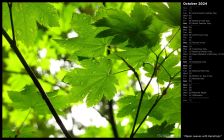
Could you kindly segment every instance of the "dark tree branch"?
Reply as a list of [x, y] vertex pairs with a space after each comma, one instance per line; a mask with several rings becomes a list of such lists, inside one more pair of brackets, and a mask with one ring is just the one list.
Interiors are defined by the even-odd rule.
[[135, 69], [136, 68], [134, 68], [122, 57], [116, 54], [129, 68], [134, 74], [137, 79], [138, 82], [140, 86], [141, 91], [143, 94], [143, 90], [141, 82], [138, 74]]
[[141, 106], [143, 100], [144, 94], [146, 91], [146, 90], [150, 84], [154, 76], [155, 76], [157, 67], [158, 60], [157, 58], [154, 69], [149, 81], [146, 86], [142, 92], [142, 94], [141, 94], [138, 106], [136, 116], [134, 122], [134, 126], [133, 124], [132, 131], [130, 137], [131, 138], [133, 138], [134, 134], [134, 132], [137, 121]]
[[172, 78], [171, 76], [168, 84], [167, 87], [163, 90], [161, 95], [159, 96], [158, 94], [157, 98], [152, 106], [149, 110], [148, 112], [140, 123], [136, 130], [134, 131], [133, 136], [137, 133], [138, 130], [146, 119], [148, 115], [152, 112], [155, 107], [159, 102], [162, 98], [163, 96], [167, 94], [167, 91], [172, 83], [172, 81], [176, 76], [178, 73], [181, 73], [179, 72], [177, 72]]
[[156, 74], [157, 69], [159, 68], [158, 65], [159, 55], [156, 60], [155, 66], [154, 67], [153, 72], [151, 76], [149, 81], [143, 91], [145, 92], [143, 93], [145, 93], [152, 80], [152, 79]]
[[114, 137], [116, 138], [120, 137], [118, 135], [117, 127], [116, 129], [116, 123], [114, 118], [113, 107], [113, 100], [111, 100], [108, 102], [109, 108], [109, 121], [111, 124], [113, 132]]
[[110, 123], [110, 121], [107, 115], [108, 114], [103, 113], [105, 112], [98, 111], [101, 109], [98, 110], [97, 108], [93, 107], [93, 109], [94, 109], [103, 117]]
[[11, 48], [13, 49], [20, 61], [23, 65], [27, 72], [29, 74], [33, 81], [36, 86], [41, 94], [42, 97], [48, 107], [55, 119], [57, 123], [60, 127], [63, 132], [67, 138], [71, 138], [71, 137], [68, 132], [58, 115], [56, 111], [50, 101], [42, 87], [37, 79], [35, 75], [31, 69], [28, 65], [24, 58], [20, 52], [16, 45], [15, 35], [13, 22], [12, 13], [12, 3], [8, 3], [10, 15], [11, 24], [13, 39], [13, 41], [4, 29], [2, 27], [2, 33], [3, 35], [6, 39], [10, 45]]
[[16, 41], [15, 36], [14, 27], [12, 15], [12, 3], [10, 2], [8, 2], [8, 4], [10, 15], [10, 21], [12, 30], [13, 40], [13, 44], [14, 42], [16, 47]]
[[[144, 95], [144, 94], [146, 91], [146, 90], [150, 84], [152, 80], [152, 79], [155, 75], [156, 73], [157, 67], [159, 56], [158, 56], [157, 55], [156, 63], [154, 68], [153, 73], [151, 77], [144, 90], [143, 89], [139, 76], [135, 69], [135, 68], [132, 67], [125, 59], [120, 56], [116, 54], [129, 68], [132, 72], [133, 71], [134, 74], [137, 79], [138, 82], [140, 86], [141, 92], [141, 94], [137, 110], [134, 122], [132, 129], [131, 136], [130, 134], [131, 139], [133, 137], [133, 133], [136, 125], [140, 110], [142, 102]], [[158, 54], [160, 55], [162, 53]]]
[[21, 62], [29, 75], [38, 89], [41, 94], [42, 97], [55, 119], [58, 124], [67, 138], [71, 138], [68, 132], [62, 122], [53, 106], [50, 101], [42, 87], [36, 77], [31, 69], [26, 62], [24, 58], [18, 49], [14, 42], [9, 36], [3, 28], [2, 31], [3, 29], [2, 33], [3, 35], [9, 43], [11, 47], [14, 51]]
[[3, 35], [9, 43], [12, 49], [13, 49], [20, 61], [23, 65], [29, 75], [38, 89], [41, 94], [42, 97], [55, 119], [58, 124], [67, 138], [71, 138], [71, 137], [65, 127], [58, 115], [56, 111], [50, 101], [42, 87], [36, 77], [31, 69], [26, 62], [22, 55], [18, 49], [15, 45], [14, 41], [12, 40], [11, 39], [4, 29], [2, 29], [2, 33]]
[[138, 74], [135, 69], [135, 68], [132, 67], [125, 59], [120, 56], [116, 54], [129, 68], [132, 72], [133, 71], [134, 74], [137, 79], [138, 82], [140, 86], [141, 92], [140, 100], [139, 103], [136, 114], [134, 122], [132, 129], [131, 135], [134, 131], [134, 129], [136, 125], [140, 110], [141, 105], [143, 98], [144, 94], [144, 90], [143, 90], [141, 82]]
[[150, 109], [147, 114], [140, 123], [136, 130], [133, 132], [132, 137], [134, 137], [134, 136], [137, 132], [139, 128], [140, 128], [142, 124], [145, 120], [147, 117], [152, 111], [161, 99], [163, 95], [159, 96], [158, 97]]
[[[108, 118], [112, 128], [113, 134], [115, 138], [119, 138], [119, 137], [116, 124], [114, 117], [113, 103], [113, 99], [108, 102], [109, 110], [108, 108], [109, 114], [108, 113], [109, 118]], [[107, 55], [110, 55], [111, 53], [111, 46], [107, 46]], [[103, 3], [103, 4], [106, 8], [106, 3], [104, 2]], [[125, 71], [120, 71], [122, 72], [113, 73], [115, 74], [120, 73]]]
[[[156, 61], [153, 72], [151, 76], [149, 81], [143, 91], [140, 98], [139, 103], [137, 110], [136, 116], [134, 122], [134, 123], [130, 137], [131, 138], [133, 138], [135, 134], [137, 131], [133, 131], [135, 130], [135, 126], [137, 122], [139, 112], [140, 112], [141, 105], [144, 95], [144, 94], [146, 91], [151, 82], [153, 77], [156, 76], [157, 72], [157, 71], [162, 63], [170, 56], [170, 54], [167, 56], [166, 57], [160, 64], [159, 62], [159, 58], [162, 53], [165, 49], [171, 42], [179, 31], [181, 29], [179, 28], [178, 30], [169, 41], [166, 45], [157, 56], [153, 51], [152, 51], [156, 56]], [[152, 107], [152, 109], [158, 104], [156, 103], [154, 103]], [[161, 98], [158, 98], [158, 102], [160, 99]], [[174, 52], [173, 50], [172, 54]], [[139, 128], [141, 126], [140, 124]], [[140, 128], [136, 129], [138, 130]]]
[[102, 2], [103, 6], [106, 7], [106, 2]]
[[[111, 100], [107, 102], [106, 103], [105, 98], [103, 98], [102, 101], [103, 105], [101, 106], [104, 107], [98, 110], [94, 106], [93, 108], [103, 117], [109, 122], [112, 128], [113, 134], [115, 138], [119, 138], [118, 132], [116, 127], [116, 123], [114, 118], [113, 107], [113, 100]], [[104, 110], [105, 112], [98, 111], [100, 110]], [[108, 104], [108, 109], [107, 107]]]

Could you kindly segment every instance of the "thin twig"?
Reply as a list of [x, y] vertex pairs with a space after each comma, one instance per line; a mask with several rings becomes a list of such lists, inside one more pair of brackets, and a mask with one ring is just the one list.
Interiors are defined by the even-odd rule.
[[159, 66], [163, 66], [162, 67], [166, 72], [169, 76], [170, 78], [171, 76], [167, 69], [162, 65]]
[[158, 63], [163, 64], [165, 61], [166, 60], [170, 57], [171, 53], [172, 54], [180, 48], [178, 48], [174, 50], [170, 53], [160, 62]]
[[[134, 131], [136, 123], [137, 123], [138, 115], [138, 114], [140, 111], [141, 105], [143, 98], [144, 94], [146, 91], [151, 82], [153, 77], [155, 76], [158, 69], [159, 69], [159, 65], [158, 64], [159, 58], [162, 53], [165, 49], [171, 42], [179, 31], [181, 29], [179, 28], [178, 30], [169, 41], [166, 45], [160, 52], [157, 56], [154, 52], [153, 52], [156, 56], [156, 61], [152, 75], [150, 78], [150, 79], [143, 91], [140, 98], [139, 103], [137, 110], [137, 111], [134, 123], [130, 137], [131, 138], [133, 138], [135, 134], [137, 131]], [[169, 55], [165, 58], [167, 59], [169, 56]], [[161, 64], [165, 61], [164, 59]], [[151, 107], [154, 108], [154, 105]], [[157, 102], [155, 105], [156, 107]]]
[[8, 2], [8, 4], [10, 15], [10, 20], [12, 31], [13, 39], [13, 43], [15, 43], [14, 45], [16, 46], [16, 42], [14, 28], [13, 20], [12, 13], [12, 3], [10, 2]]
[[151, 47], [150, 49], [157, 58], [157, 55], [152, 49]]
[[160, 97], [158, 94], [157, 98], [152, 106], [149, 110], [148, 112], [140, 123], [136, 130], [134, 131], [133, 136], [137, 133], [138, 130], [146, 119], [147, 117], [152, 111], [162, 98], [163, 96], [167, 94], [167, 90], [168, 90], [172, 82], [171, 81], [175, 78], [178, 73], [180, 73], [180, 71], [178, 72], [172, 77], [170, 77], [169, 83], [166, 88], [162, 91], [162, 95]]

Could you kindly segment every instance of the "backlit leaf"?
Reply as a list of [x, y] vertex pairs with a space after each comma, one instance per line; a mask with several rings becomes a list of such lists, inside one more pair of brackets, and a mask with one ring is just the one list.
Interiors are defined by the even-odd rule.
[[181, 5], [180, 3], [172, 2], [167, 3], [167, 5], [166, 5], [161, 2], [159, 3], [152, 2], [147, 4], [151, 7], [149, 8], [152, 8], [155, 12], [159, 12], [156, 15], [158, 18], [159, 19], [170, 26], [180, 26], [181, 22]]
[[87, 97], [86, 101], [88, 106], [91, 106], [97, 104], [101, 99], [104, 95], [107, 99], [112, 99], [116, 92], [116, 90], [115, 85], [117, 81], [114, 75], [111, 74], [112, 65], [111, 61], [106, 59], [102, 59], [101, 61], [91, 60], [83, 60], [81, 64], [84, 67], [72, 70], [71, 72], [66, 75], [64, 81], [67, 82], [72, 85], [72, 91], [71, 98], [75, 100], [73, 101], [78, 101], [82, 100], [86, 97]]
[[[37, 25], [36, 23], [37, 21], [46, 26], [57, 26], [58, 24], [58, 17], [56, 9], [51, 5], [47, 3], [13, 3], [12, 6], [12, 12], [14, 27], [16, 39], [19, 40], [23, 41], [27, 46], [29, 46], [33, 44], [37, 34]], [[7, 29], [11, 28], [9, 18], [9, 9], [6, 3], [5, 2], [3, 6], [4, 11], [3, 18], [6, 20], [3, 20], [3, 26]]]

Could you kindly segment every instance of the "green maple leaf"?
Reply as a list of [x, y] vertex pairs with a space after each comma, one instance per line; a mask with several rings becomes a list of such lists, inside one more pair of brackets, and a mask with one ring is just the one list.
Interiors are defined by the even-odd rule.
[[[18, 109], [26, 110], [30, 108], [31, 108], [36, 112], [39, 114], [49, 114], [50, 112], [47, 106], [42, 98], [40, 94], [37, 90], [35, 86], [31, 85], [27, 86], [25, 86], [25, 88], [21, 91], [20, 92], [16, 91], [11, 91], [8, 93], [10, 98], [13, 102], [13, 106]], [[67, 96], [62, 94], [61, 95], [56, 92], [49, 92], [51, 93], [46, 93], [50, 100], [52, 104], [55, 108], [58, 112], [59, 111], [67, 106], [68, 104], [68, 103], [64, 101], [67, 100]]]
[[138, 133], [137, 132], [136, 137], [140, 137], [145, 138], [143, 137], [154, 138], [158, 138], [167, 137], [171, 135], [171, 131], [173, 130], [174, 126], [174, 124], [167, 124], [167, 122], [164, 122], [160, 125], [156, 125], [152, 127], [147, 129], [147, 133]]
[[[114, 59], [121, 60], [121, 58], [119, 58], [122, 57], [123, 58], [132, 66], [135, 68], [138, 68], [142, 66], [143, 62], [146, 62], [144, 61], [148, 60], [148, 55], [149, 57], [150, 50], [145, 46], [146, 47], [136, 48], [132, 48], [126, 47], [122, 48], [123, 50], [124, 51], [115, 52], [115, 53], [110, 55], [109, 57]], [[122, 63], [121, 67], [119, 68], [122, 69], [127, 69], [129, 68], [125, 65], [127, 64]], [[120, 57], [117, 57], [119, 56], [120, 56]]]
[[78, 33], [78, 37], [69, 39], [55, 39], [55, 41], [61, 46], [59, 47], [63, 47], [67, 49], [70, 49], [74, 56], [92, 57], [103, 56], [107, 46], [108, 46], [108, 44], [109, 38], [95, 38], [96, 34], [103, 29], [96, 28], [92, 25], [91, 24], [92, 20], [91, 16], [84, 14], [74, 14], [71, 23], [74, 30]]
[[[170, 41], [169, 47], [173, 49], [181, 48], [181, 32], [180, 28], [173, 28], [172, 33], [168, 38], [167, 36], [167, 40], [171, 40], [172, 39], [171, 43]], [[175, 37], [173, 39], [171, 38], [175, 35]]]
[[149, 41], [149, 37], [146, 35], [149, 33], [145, 33], [147, 29], [151, 26], [152, 20], [152, 16], [150, 10], [148, 6], [137, 4], [136, 3], [129, 17], [124, 11], [112, 9], [107, 9], [105, 12], [105, 17], [101, 18], [93, 24], [97, 27], [107, 27], [109, 28], [99, 33], [96, 37], [102, 38], [100, 37], [114, 36], [111, 42], [111, 44], [118, 44], [124, 42], [125, 42], [127, 39], [129, 43], [129, 47], [140, 47], [146, 45]]
[[[120, 99], [119, 99], [118, 103], [120, 108], [117, 115], [119, 117], [124, 117], [129, 115], [133, 115], [132, 116], [134, 119], [137, 111], [137, 110], [139, 102], [140, 97], [140, 93], [136, 94], [138, 95], [132, 96], [134, 95], [129, 95], [124, 97]], [[156, 96], [149, 97], [148, 95], [144, 95], [140, 111], [139, 116], [137, 122], [138, 123], [140, 123], [143, 119], [147, 113], [151, 106], [152, 106], [156, 99]]]
[[157, 11], [156, 17], [168, 25], [173, 27], [174, 26], [180, 26], [181, 22], [181, 4], [176, 2], [170, 2], [166, 4], [169, 6], [167, 6], [161, 2], [160, 3], [156, 3], [150, 2], [152, 3], [148, 3], [149, 7], [155, 11], [156, 13]]
[[71, 55], [77, 56], [90, 57], [94, 57], [103, 56], [106, 49], [106, 46], [108, 46], [108, 44], [106, 40], [101, 39], [97, 39], [93, 37], [85, 38], [79, 38], [80, 37], [76, 38], [63, 40], [56, 40], [56, 42], [61, 46], [59, 47], [63, 47], [67, 49], [70, 49], [73, 54]]
[[89, 60], [82, 60], [81, 65], [85, 68], [81, 68], [75, 69], [67, 74], [64, 79], [65, 82], [67, 82], [72, 85], [71, 93], [71, 99], [73, 99], [73, 101], [80, 101], [84, 99], [87, 95], [87, 99], [86, 101], [88, 106], [91, 106], [96, 104], [102, 99], [103, 95], [108, 99], [112, 99], [116, 92], [115, 84], [117, 83], [115, 76], [111, 74], [112, 64], [111, 60], [105, 59], [100, 60], [100, 61], [95, 60], [91, 60], [87, 59]]
[[34, 86], [27, 86], [20, 92], [14, 91], [10, 91], [9, 94], [10, 99], [13, 101], [16, 108], [24, 109], [25, 110], [29, 108], [29, 107], [34, 108], [37, 103], [41, 101], [41, 96], [39, 96]]
[[[180, 86], [177, 85], [175, 88], [171, 89], [169, 89], [167, 94], [161, 99], [149, 115], [151, 117], [153, 117], [161, 121], [167, 121], [168, 124], [180, 122], [180, 113], [181, 109], [180, 107], [181, 95]], [[118, 112], [118, 117], [122, 117], [130, 115], [134, 116], [132, 117], [134, 118], [136, 114], [137, 106], [138, 108], [139, 98], [141, 96], [137, 95], [138, 96], [128, 95], [130, 96], [126, 96], [120, 99], [118, 102], [120, 108]], [[155, 101], [157, 97], [157, 95], [153, 95], [152, 97], [148, 97], [144, 95], [139, 115], [137, 122], [140, 123], [138, 122], [142, 121], [146, 114], [149, 110], [152, 105]]]
[[181, 94], [180, 85], [176, 84], [175, 84], [173, 89], [168, 89], [167, 94], [162, 98], [154, 109], [151, 113], [151, 116], [154, 117], [159, 120], [167, 121], [167, 123], [180, 123], [181, 117], [180, 118], [181, 112]]
[[155, 48], [160, 42], [162, 33], [166, 32], [169, 29], [168, 26], [167, 26], [160, 21], [154, 17], [153, 18], [152, 23], [147, 30], [144, 31], [144, 32], [147, 37], [148, 38], [147, 43], [148, 48], [153, 48], [153, 47]]
[[[181, 67], [176, 65], [180, 62], [180, 55], [174, 55], [174, 53], [172, 53], [165, 61], [162, 65], [158, 71], [157, 76], [159, 84], [160, 83], [164, 83], [164, 81], [169, 81], [170, 77], [170, 75], [173, 76], [181, 70]], [[179, 77], [181, 76], [176, 76], [176, 78]]]
[[[12, 6], [12, 13], [14, 26], [16, 39], [22, 41], [28, 46], [33, 44], [37, 34], [37, 26], [36, 22], [38, 21], [41, 24], [47, 26], [58, 26], [58, 17], [56, 9], [51, 5], [47, 3], [13, 3]], [[10, 19], [9, 10], [7, 3], [3, 3], [3, 27], [7, 29], [11, 29]]]
[[174, 128], [172, 132], [172, 133], [174, 136], [175, 137], [180, 138], [181, 136], [181, 129], [179, 128]]

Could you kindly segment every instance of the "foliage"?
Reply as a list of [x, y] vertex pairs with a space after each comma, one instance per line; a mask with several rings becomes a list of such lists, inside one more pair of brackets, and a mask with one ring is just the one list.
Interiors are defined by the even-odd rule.
[[103, 96], [104, 96], [109, 100], [111, 100], [116, 92], [116, 89], [114, 85], [116, 82], [115, 76], [111, 73], [112, 64], [110, 60], [106, 59], [103, 59], [98, 62], [93, 60], [83, 60], [81, 63], [84, 68], [75, 69], [70, 73], [67, 74], [64, 80], [65, 81], [71, 84], [73, 88], [72, 87], [71, 92], [73, 92], [74, 100], [75, 101], [83, 100], [87, 95], [87, 97], [86, 102], [88, 106], [92, 106], [98, 103], [99, 103]]
[[155, 138], [160, 137], [166, 137], [170, 135], [171, 133], [172, 128], [173, 130], [174, 125], [172, 124], [168, 124], [165, 122], [164, 122], [160, 125], [156, 125], [152, 127], [147, 130], [147, 133], [138, 134], [140, 138], [141, 137], [144, 137], [142, 138], [147, 137]]
[[[180, 39], [181, 35], [180, 30], [180, 3], [167, 3], [167, 5], [160, 2], [136, 3], [74, 3], [70, 2], [50, 3], [28, 3], [12, 2], [12, 21], [14, 25], [15, 38], [17, 43], [17, 47], [36, 76], [51, 102], [62, 120], [73, 113], [73, 108], [77, 107], [81, 104], [86, 104], [89, 109], [95, 110], [102, 119], [108, 122], [106, 126], [99, 126], [89, 125], [79, 122], [77, 117], [72, 118], [72, 128], [67, 128], [72, 136], [77, 137], [116, 137], [115, 129], [117, 129], [119, 137], [128, 137], [132, 135], [135, 137], [151, 137], [155, 138], [162, 137], [180, 137], [180, 127], [175, 127], [176, 125], [180, 126], [181, 122], [180, 117], [180, 101], [181, 97], [180, 84]], [[35, 86], [15, 53], [11, 50], [10, 45], [3, 34], [2, 38], [3, 64], [3, 89], [2, 93], [3, 101], [2, 132], [4, 137], [64, 137], [63, 132], [55, 126], [49, 125], [52, 115], [38, 90]], [[10, 9], [7, 2], [3, 2], [2, 5], [3, 28], [12, 39], [12, 32], [10, 14]], [[172, 32], [168, 37], [162, 38], [165, 32]], [[161, 44], [162, 40], [166, 40], [167, 44]], [[152, 126], [148, 126], [148, 122], [152, 123]], [[86, 116], [79, 116], [80, 119]], [[74, 36], [69, 36], [72, 32]], [[131, 133], [130, 129], [135, 130]]]

